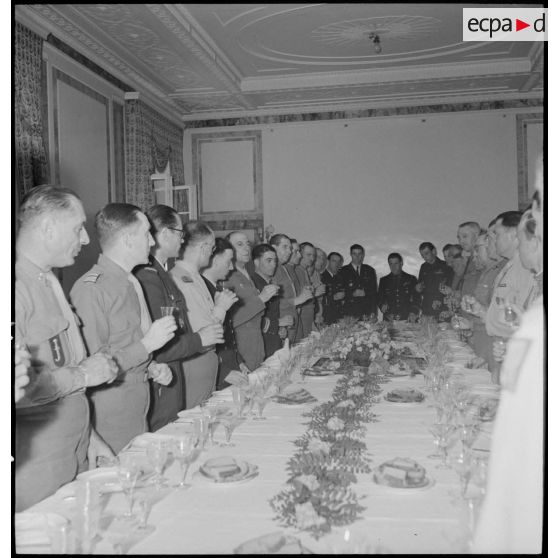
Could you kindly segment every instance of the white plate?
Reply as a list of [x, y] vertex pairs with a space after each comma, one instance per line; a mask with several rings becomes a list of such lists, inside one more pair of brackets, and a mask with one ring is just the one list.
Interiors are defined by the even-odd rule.
[[259, 470], [257, 466], [243, 461], [237, 461], [237, 463], [243, 472], [241, 475], [234, 477], [230, 477], [223, 479], [213, 477], [203, 472], [202, 466], [199, 468], [198, 473], [199, 477], [210, 483], [223, 485], [224, 484], [236, 484], [248, 481], [258, 476]]
[[373, 480], [376, 485], [382, 488], [400, 493], [412, 493], [420, 491], [427, 490], [435, 484], [435, 480], [427, 476], [426, 479], [426, 484], [416, 487], [399, 487], [381, 483], [377, 482], [374, 474]]

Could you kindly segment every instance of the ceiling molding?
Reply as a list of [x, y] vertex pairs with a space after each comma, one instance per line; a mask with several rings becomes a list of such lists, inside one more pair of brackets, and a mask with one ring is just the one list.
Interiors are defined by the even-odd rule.
[[376, 106], [366, 105], [342, 106], [315, 106], [312, 111], [295, 111], [291, 110], [260, 112], [256, 114], [233, 115], [220, 114], [209, 115], [205, 118], [184, 118], [185, 128], [273, 124], [290, 122], [377, 117], [411, 115], [428, 113], [495, 110], [544, 110], [544, 102], [540, 97], [506, 98], [495, 100], [493, 96], [479, 96], [474, 98], [436, 99], [430, 99], [423, 103], [418, 103], [412, 100], [399, 103], [380, 103]]
[[[134, 90], [140, 92], [147, 103], [173, 120], [182, 122], [260, 115], [342, 110], [357, 106], [363, 109], [396, 106], [426, 105], [446, 102], [532, 98], [544, 97], [545, 44], [524, 42], [462, 42], [462, 7], [454, 4], [361, 3], [337, 4], [79, 4], [33, 4], [16, 7], [16, 13], [31, 23], [41, 36], [51, 35]], [[374, 55], [369, 35], [373, 30], [381, 34], [384, 51]]]

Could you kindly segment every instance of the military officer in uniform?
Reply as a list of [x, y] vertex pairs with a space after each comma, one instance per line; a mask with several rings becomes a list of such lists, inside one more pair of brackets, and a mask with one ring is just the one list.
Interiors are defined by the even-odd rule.
[[168, 270], [168, 260], [177, 257], [183, 241], [184, 232], [180, 217], [174, 209], [165, 205], [154, 205], [147, 212], [156, 244], [152, 247], [149, 264], [136, 267], [135, 274], [143, 289], [152, 320], [162, 317], [162, 308], [174, 308], [173, 315], [177, 320], [178, 328], [175, 335], [165, 346], [154, 353], [154, 360], [159, 363], [167, 363], [172, 370], [173, 378], [167, 387], [150, 380], [150, 408], [148, 414], [149, 429], [154, 432], [176, 418], [178, 412], [186, 407], [186, 396], [181, 361], [202, 352], [204, 346], [222, 342], [222, 326], [215, 324], [209, 325], [194, 334], [188, 319], [186, 303], [182, 294], [174, 282]]
[[[202, 271], [202, 277], [214, 302], [216, 293], [222, 291], [224, 282], [233, 270], [234, 249], [230, 242], [224, 238], [215, 238], [215, 246], [210, 261], [210, 265]], [[222, 390], [230, 385], [225, 379], [231, 370], [239, 370], [240, 364], [246, 364], [238, 349], [234, 332], [230, 309], [226, 314], [223, 323], [222, 340], [216, 346], [216, 351], [219, 363], [216, 385], [216, 390]]]
[[235, 293], [240, 301], [230, 310], [236, 340], [239, 351], [249, 368], [254, 371], [263, 361], [265, 357], [265, 351], [261, 328], [261, 323], [267, 302], [278, 293], [279, 287], [273, 284], [266, 285], [260, 293], [247, 270], [247, 264], [251, 261], [251, 248], [247, 235], [239, 230], [229, 234], [228, 238], [235, 251], [234, 269], [228, 278], [225, 285]]
[[401, 320], [407, 320], [411, 322], [415, 322], [419, 314], [420, 308], [418, 299], [418, 295], [415, 289], [417, 280], [414, 276], [402, 271], [403, 263], [403, 257], [398, 253], [391, 253], [388, 257], [388, 264], [390, 268], [390, 273], [379, 280], [378, 303], [383, 316], [384, 321]]
[[84, 226], [86, 220], [82, 204], [71, 190], [50, 186], [40, 186], [30, 191], [21, 204], [18, 217], [20, 226], [16, 243], [15, 292], [15, 338], [19, 351], [31, 356], [27, 369], [29, 380], [16, 404], [15, 425], [16, 448], [15, 453], [15, 510], [21, 511], [55, 492], [59, 487], [72, 480], [89, 465], [95, 468], [97, 456], [110, 456], [112, 452], [90, 426], [89, 407], [85, 392], [86, 388], [114, 380], [117, 370], [116, 364], [107, 354], [99, 353], [87, 358], [75, 316], [63, 293], [62, 288], [51, 268], [62, 268], [72, 265], [82, 246], [88, 244], [89, 239]]
[[370, 315], [373, 320], [376, 318], [377, 308], [377, 280], [376, 273], [373, 267], [363, 263], [365, 252], [363, 247], [358, 244], [354, 244], [350, 247], [351, 263], [342, 267], [339, 272], [339, 282], [345, 293], [343, 312], [344, 316], [359, 318]]
[[[171, 274], [175, 283], [185, 298], [188, 311], [188, 316], [194, 333], [209, 325], [216, 324], [222, 326], [227, 311], [238, 299], [234, 293], [227, 289], [215, 293], [215, 301], [211, 295], [199, 270], [208, 267], [215, 245], [215, 235], [209, 226], [202, 222], [188, 222], [184, 249], [181, 259], [177, 260]], [[214, 343], [204, 347], [204, 352], [184, 361], [182, 365], [186, 388], [186, 409], [195, 407], [207, 399], [215, 388], [219, 363]]]
[[448, 312], [448, 308], [444, 301], [446, 297], [445, 291], [445, 287], [450, 286], [453, 278], [453, 270], [447, 264], [437, 257], [437, 252], [435, 246], [429, 242], [422, 242], [419, 247], [419, 251], [424, 261], [420, 268], [416, 291], [422, 295], [421, 305], [422, 315], [432, 317], [437, 320], [444, 321], [449, 321], [450, 317]]
[[343, 264], [343, 256], [337, 252], [331, 252], [327, 257], [328, 263], [326, 269], [320, 274], [321, 282], [327, 287], [322, 302], [324, 323], [327, 325], [337, 322], [342, 316], [342, 308], [345, 295], [343, 288], [339, 283], [338, 272]]
[[289, 263], [293, 250], [291, 239], [287, 236], [278, 232], [270, 238], [269, 243], [275, 250], [277, 255], [278, 263], [274, 278], [274, 283], [280, 287], [279, 294], [279, 321], [280, 335], [285, 329], [288, 338], [291, 343], [295, 340], [299, 320], [297, 306], [312, 298], [312, 293], [305, 289], [297, 297], [296, 275], [295, 277]]
[[147, 416], [149, 400], [148, 376], [165, 386], [172, 378], [172, 373], [167, 364], [151, 361], [152, 353], [162, 347], [172, 338], [177, 327], [175, 318], [169, 316], [152, 321], [140, 284], [131, 272], [138, 265], [148, 263], [150, 247], [154, 245], [148, 218], [134, 205], [121, 203], [110, 203], [96, 214], [95, 226], [102, 252], [93, 268], [77, 280], [71, 291], [71, 299], [82, 322], [84, 339], [90, 352], [102, 350], [110, 354], [119, 365], [119, 376], [110, 386], [101, 386], [92, 390], [91, 397], [93, 402], [94, 424], [99, 433], [116, 454], [133, 438], [147, 430]]
[[[277, 265], [277, 256], [273, 247], [268, 244], [258, 244], [252, 251], [252, 257], [255, 267], [255, 272], [251, 275], [254, 283], [260, 292], [268, 285], [272, 283]], [[266, 358], [282, 347], [282, 339], [279, 333], [279, 297], [275, 296], [270, 299], [266, 304], [266, 309], [262, 321], [262, 331]]]

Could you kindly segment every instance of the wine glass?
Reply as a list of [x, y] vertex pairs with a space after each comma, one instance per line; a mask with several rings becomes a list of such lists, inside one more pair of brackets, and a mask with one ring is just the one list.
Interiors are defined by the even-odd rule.
[[239, 426], [245, 419], [239, 416], [231, 410], [232, 411], [223, 415], [221, 419], [225, 430], [225, 441], [220, 444], [222, 446], [235, 446], [235, 444], [231, 442], [232, 433], [238, 425]]
[[435, 438], [435, 443], [441, 452], [440, 453], [427, 456], [432, 459], [442, 457], [442, 462], [435, 467], [441, 469], [446, 469], [450, 468], [447, 461], [448, 459], [448, 449], [454, 441], [453, 436], [456, 428], [453, 424], [443, 423], [436, 423], [429, 429]]
[[133, 496], [137, 481], [142, 471], [136, 454], [130, 453], [123, 453], [118, 458], [117, 474], [128, 502], [128, 510], [121, 516], [129, 520], [129, 519], [133, 518]]
[[154, 440], [147, 445], [146, 451], [147, 459], [153, 467], [155, 471], [155, 485], [159, 490], [167, 481], [163, 476], [163, 472], [169, 458], [169, 446], [167, 442], [162, 440]]
[[179, 488], [187, 488], [192, 485], [186, 483], [185, 481], [190, 464], [194, 462], [201, 452], [202, 444], [201, 440], [198, 434], [194, 432], [175, 438], [173, 450], [175, 459], [179, 462], [181, 469], [181, 481], [175, 486]]
[[451, 459], [451, 465], [458, 474], [460, 478], [460, 493], [462, 498], [465, 498], [469, 482], [472, 474], [473, 462], [470, 452], [463, 451], [459, 454]]

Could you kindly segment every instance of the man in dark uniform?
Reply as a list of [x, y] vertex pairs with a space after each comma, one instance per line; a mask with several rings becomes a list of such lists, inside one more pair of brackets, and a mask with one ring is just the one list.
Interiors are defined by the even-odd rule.
[[[234, 255], [234, 249], [231, 243], [227, 240], [223, 238], [215, 238], [215, 247], [211, 258], [209, 267], [203, 271], [202, 277], [212, 298], [215, 299], [215, 293], [223, 289], [223, 283], [234, 269], [232, 262]], [[223, 334], [224, 342], [216, 346], [216, 352], [219, 360], [218, 369], [218, 374], [216, 384], [216, 390], [226, 389], [230, 384], [224, 380], [231, 370], [238, 370], [240, 363], [244, 363], [244, 359], [238, 350], [231, 315], [227, 311], [223, 324], [224, 333]]]
[[[422, 295], [421, 309], [424, 316], [431, 316], [438, 320], [441, 312], [447, 313], [448, 309], [444, 302], [445, 294], [440, 291], [440, 286], [447, 286], [451, 285], [453, 277], [453, 271], [447, 264], [437, 257], [437, 251], [433, 244], [429, 242], [422, 242], [419, 247], [419, 252], [425, 261], [422, 265], [420, 269], [416, 291]], [[442, 321], [448, 321], [450, 317], [442, 315]]]
[[403, 257], [398, 253], [391, 253], [388, 257], [388, 262], [391, 272], [380, 279], [378, 295], [379, 307], [383, 314], [384, 321], [399, 320], [408, 320], [414, 323], [418, 317], [420, 306], [418, 294], [415, 289], [417, 282], [416, 277], [407, 273], [402, 271], [403, 263]]
[[[273, 247], [268, 244], [258, 244], [252, 251], [252, 257], [255, 267], [255, 271], [251, 276], [257, 288], [261, 291], [267, 285], [272, 283], [277, 266], [277, 255]], [[275, 296], [266, 302], [266, 309], [262, 321], [262, 332], [265, 349], [265, 356], [266, 358], [282, 347], [282, 339], [279, 334], [279, 297]], [[282, 328], [283, 336], [286, 337], [286, 329]]]
[[342, 267], [339, 272], [339, 281], [345, 293], [343, 311], [343, 315], [359, 318], [366, 316], [371, 315], [372, 319], [376, 319], [377, 307], [377, 282], [376, 273], [373, 267], [363, 263], [365, 252], [363, 247], [358, 244], [354, 244], [350, 247], [351, 263]]
[[193, 334], [188, 318], [185, 300], [168, 271], [168, 260], [177, 257], [183, 241], [183, 227], [180, 217], [173, 208], [165, 205], [155, 205], [146, 212], [151, 225], [151, 231], [156, 243], [152, 249], [148, 264], [136, 267], [135, 274], [142, 287], [152, 320], [162, 317], [162, 307], [174, 307], [173, 315], [177, 320], [178, 328], [174, 337], [165, 346], [154, 353], [155, 362], [167, 363], [172, 371], [173, 378], [170, 384], [166, 386], [150, 381], [150, 408], [148, 414], [148, 423], [151, 431], [155, 431], [176, 419], [177, 413], [186, 407], [184, 378], [181, 367], [181, 361], [203, 351], [203, 347], [222, 342], [222, 326], [218, 324], [211, 324]]
[[339, 283], [339, 278], [338, 274], [339, 270], [343, 264], [343, 257], [337, 252], [331, 252], [327, 257], [328, 263], [326, 269], [321, 273], [320, 277], [322, 282], [326, 287], [326, 292], [322, 300], [324, 323], [327, 325], [337, 322], [342, 316], [343, 301], [345, 294]]

